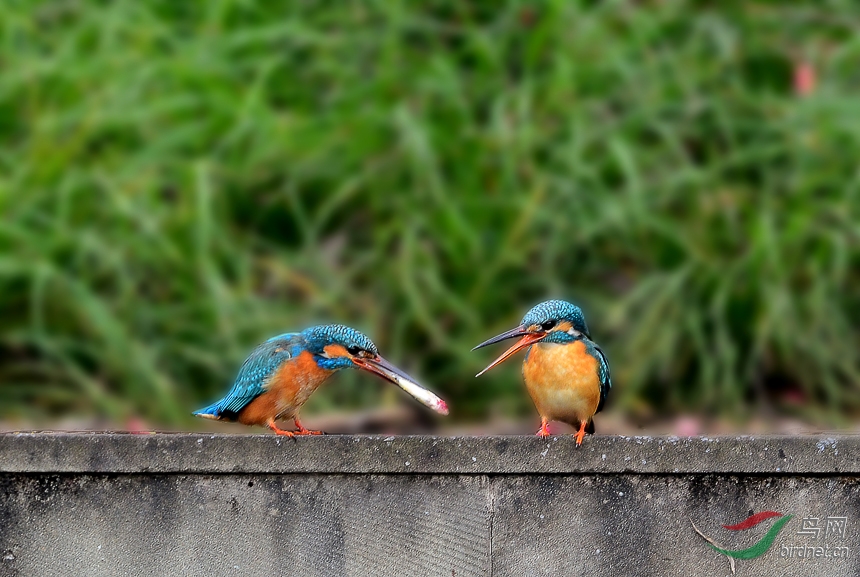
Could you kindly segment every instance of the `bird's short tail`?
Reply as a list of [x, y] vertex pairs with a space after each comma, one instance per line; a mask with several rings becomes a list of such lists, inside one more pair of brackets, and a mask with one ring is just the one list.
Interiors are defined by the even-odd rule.
[[218, 402], [214, 404], [199, 410], [193, 412], [192, 414], [199, 417], [208, 419], [217, 420], [222, 420], [221, 412], [218, 406]]

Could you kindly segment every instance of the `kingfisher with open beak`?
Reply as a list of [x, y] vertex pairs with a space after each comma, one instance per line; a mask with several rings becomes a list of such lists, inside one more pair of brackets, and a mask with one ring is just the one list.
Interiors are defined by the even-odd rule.
[[[255, 348], [242, 365], [231, 389], [223, 399], [192, 414], [203, 418], [239, 422], [246, 425], [258, 425], [267, 427], [278, 434], [287, 436], [317, 434], [322, 432], [308, 430], [300, 423], [298, 414], [301, 407], [315, 390], [330, 376], [341, 369], [358, 368], [377, 375], [397, 385], [424, 405], [443, 415], [449, 414], [446, 403], [434, 394], [420, 386], [410, 377], [380, 356], [376, 345], [363, 333], [342, 325], [331, 324], [311, 327], [299, 333], [288, 333], [273, 337]], [[280, 419], [293, 419], [297, 431], [282, 430], [275, 423]]]
[[549, 436], [548, 422], [553, 420], [567, 423], [577, 428], [576, 445], [580, 446], [586, 433], [594, 434], [593, 416], [602, 409], [611, 386], [609, 365], [603, 352], [591, 339], [582, 311], [578, 306], [559, 300], [550, 300], [535, 306], [524, 317], [520, 325], [480, 344], [474, 350], [510, 338], [521, 337], [517, 342], [476, 376], [481, 375], [523, 349], [527, 349], [522, 369], [525, 385], [541, 417], [541, 426], [536, 435], [542, 437]]

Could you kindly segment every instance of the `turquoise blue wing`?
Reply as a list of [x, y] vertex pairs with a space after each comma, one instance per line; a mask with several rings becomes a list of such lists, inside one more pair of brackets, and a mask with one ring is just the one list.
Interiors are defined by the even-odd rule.
[[595, 344], [593, 344], [593, 348], [597, 354], [596, 357], [598, 361], [598, 373], [600, 384], [600, 398], [596, 413], [601, 411], [611, 388], [610, 368], [606, 357], [602, 350]]
[[302, 339], [300, 333], [286, 333], [272, 338], [256, 347], [246, 359], [240, 368], [232, 387], [224, 398], [206, 408], [194, 412], [195, 415], [213, 417], [234, 420], [239, 412], [257, 397], [265, 391], [270, 377], [282, 364], [296, 358], [301, 351]]

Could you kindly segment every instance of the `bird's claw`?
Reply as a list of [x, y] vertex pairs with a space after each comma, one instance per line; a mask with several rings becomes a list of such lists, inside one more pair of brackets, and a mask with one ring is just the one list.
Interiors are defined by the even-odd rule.
[[541, 428], [537, 431], [536, 435], [542, 438], [550, 437], [550, 432], [548, 426], [548, 421], [542, 418]]
[[274, 422], [274, 421], [268, 423], [268, 426], [275, 434], [290, 437], [295, 437], [296, 433], [278, 428]]
[[306, 428], [299, 422], [298, 418], [294, 418], [294, 423], [297, 429], [297, 431], [293, 434], [300, 435], [320, 435], [325, 434], [321, 431], [310, 430]]
[[580, 427], [580, 428], [574, 436], [576, 443], [577, 448], [581, 446], [586, 433], [585, 429], [587, 424], [583, 422]]

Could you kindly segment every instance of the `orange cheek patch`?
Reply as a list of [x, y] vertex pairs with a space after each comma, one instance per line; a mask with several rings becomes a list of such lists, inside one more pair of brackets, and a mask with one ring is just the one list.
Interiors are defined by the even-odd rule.
[[562, 332], [568, 332], [572, 327], [572, 323], [568, 321], [562, 321], [556, 326], [558, 327], [554, 330], [558, 330]]
[[346, 350], [342, 345], [336, 344], [332, 344], [324, 347], [324, 351], [329, 358], [335, 358], [340, 357], [349, 356]]

